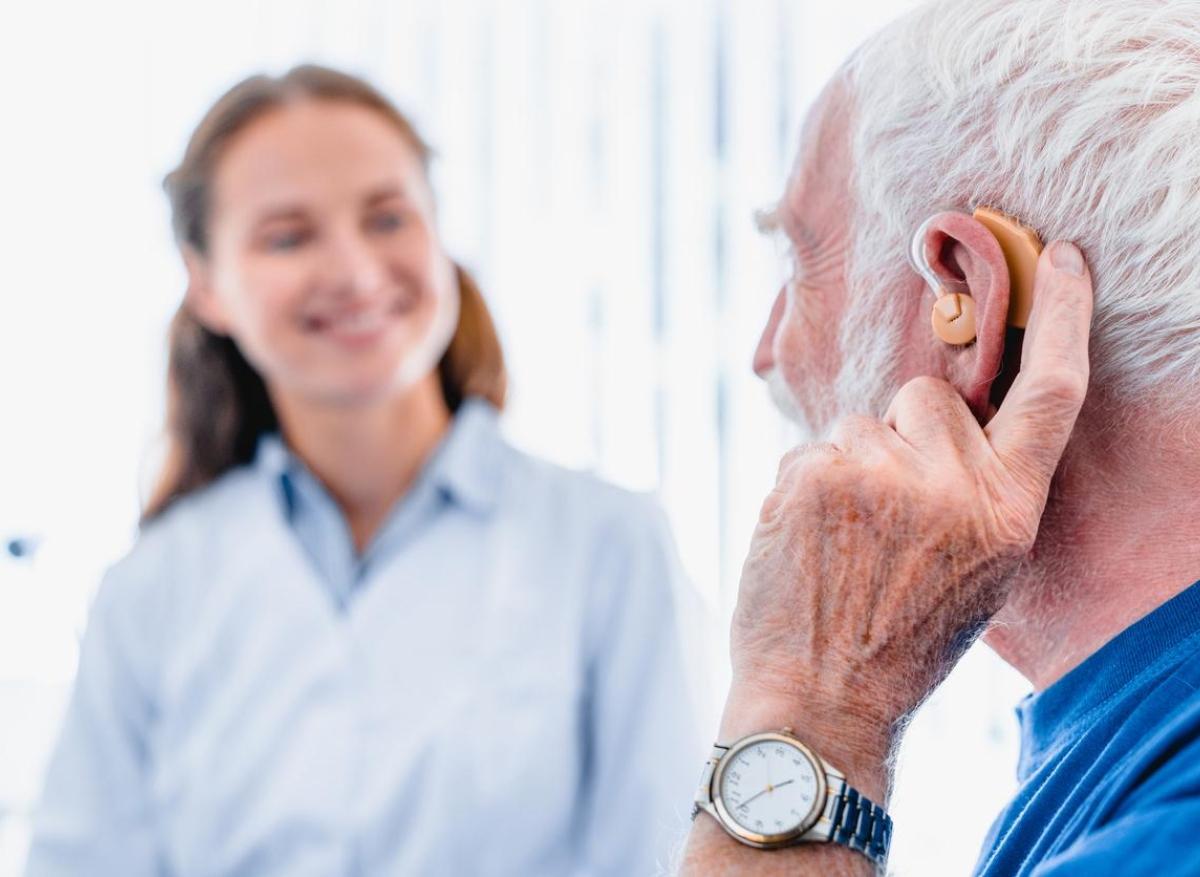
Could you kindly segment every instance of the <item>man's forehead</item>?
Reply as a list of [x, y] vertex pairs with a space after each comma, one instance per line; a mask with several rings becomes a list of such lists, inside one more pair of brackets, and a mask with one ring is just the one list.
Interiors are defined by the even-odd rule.
[[834, 205], [844, 206], [844, 197], [848, 195], [851, 152], [850, 131], [852, 96], [843, 76], [839, 75], [828, 84], [810, 109], [802, 130], [798, 151], [791, 171], [782, 203], [780, 221], [794, 231], [797, 225], [808, 227], [827, 218], [819, 215]]
[[844, 156], [849, 134], [852, 94], [844, 76], [838, 75], [827, 84], [810, 109], [806, 118], [802, 135], [801, 150], [817, 161], [826, 162], [832, 157], [840, 158]]

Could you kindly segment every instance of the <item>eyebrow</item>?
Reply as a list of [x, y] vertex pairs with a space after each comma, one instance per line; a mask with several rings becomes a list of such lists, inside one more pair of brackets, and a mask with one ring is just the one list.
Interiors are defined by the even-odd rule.
[[[269, 208], [256, 218], [255, 224], [259, 225], [307, 218], [307, 210], [300, 204], [283, 204]], [[403, 187], [392, 184], [384, 184], [370, 191], [364, 199], [366, 204], [371, 206], [393, 198], [404, 200], [410, 199], [408, 193]]]
[[782, 206], [778, 201], [767, 207], [761, 208], [755, 211], [753, 217], [756, 229], [761, 235], [772, 237], [785, 230], [784, 222], [781, 216]]
[[783, 236], [790, 247], [799, 247], [805, 250], [816, 250], [820, 248], [820, 242], [816, 234], [806, 225], [795, 211], [789, 209], [783, 201], [779, 201], [769, 207], [756, 211], [754, 217], [757, 230], [762, 234], [772, 238]]
[[281, 205], [267, 210], [255, 218], [255, 225], [261, 225], [279, 221], [285, 221], [298, 219], [302, 219], [306, 216], [303, 208], [297, 205]]
[[377, 187], [370, 191], [365, 200], [367, 204], [375, 204], [379, 202], [393, 198], [397, 198], [403, 200], [409, 200], [409, 193], [404, 187], [399, 185], [388, 183]]

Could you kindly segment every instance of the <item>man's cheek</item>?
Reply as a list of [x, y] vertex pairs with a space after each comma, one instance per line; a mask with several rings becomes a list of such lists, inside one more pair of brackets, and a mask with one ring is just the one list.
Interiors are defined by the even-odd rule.
[[776, 337], [775, 353], [776, 361], [787, 373], [789, 381], [828, 383], [834, 379], [838, 372], [836, 333], [830, 324], [814, 322], [807, 317], [799, 303], [792, 303], [782, 317]]
[[811, 417], [814, 399], [820, 393], [818, 388], [832, 380], [833, 374], [826, 370], [817, 353], [817, 349], [804, 335], [795, 324], [782, 327], [777, 337], [776, 354], [776, 364], [777, 381], [785, 387], [793, 400], [794, 405], [802, 409], [807, 417]]

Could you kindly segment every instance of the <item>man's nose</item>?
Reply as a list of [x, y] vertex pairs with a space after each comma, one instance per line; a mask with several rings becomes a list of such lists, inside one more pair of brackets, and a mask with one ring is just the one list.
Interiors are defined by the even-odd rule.
[[779, 290], [771, 310], [767, 324], [763, 332], [755, 352], [752, 365], [754, 371], [760, 378], [764, 378], [774, 368], [775, 363], [773, 351], [775, 335], [786, 307], [786, 301], [787, 287], [785, 286]]

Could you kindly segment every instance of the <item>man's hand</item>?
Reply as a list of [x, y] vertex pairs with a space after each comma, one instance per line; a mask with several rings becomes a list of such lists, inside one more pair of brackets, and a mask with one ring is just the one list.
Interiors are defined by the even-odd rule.
[[[764, 504], [743, 572], [731, 635], [733, 681], [720, 734], [723, 743], [752, 732], [789, 725], [866, 795], [885, 802], [890, 784], [887, 762], [903, 722], [946, 674], [988, 620], [1006, 601], [1011, 573], [1033, 545], [1050, 486], [1088, 388], [1092, 286], [1078, 249], [1062, 242], [1047, 248], [1039, 263], [1034, 304], [1023, 348], [1020, 372], [998, 413], [982, 428], [956, 390], [941, 380], [920, 377], [901, 388], [883, 421], [854, 416], [838, 423], [830, 443], [798, 447], [782, 460], [776, 486]], [[707, 874], [706, 847], [719, 857], [709, 826], [697, 831], [710, 839], [692, 842], [686, 865]], [[778, 854], [749, 852], [757, 874]], [[796, 873], [804, 859], [789, 856], [788, 873]], [[836, 873], [823, 863], [811, 872]]]

